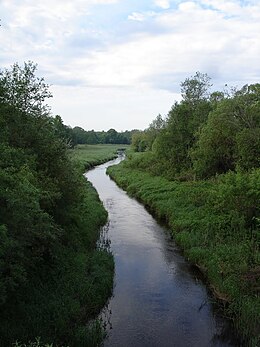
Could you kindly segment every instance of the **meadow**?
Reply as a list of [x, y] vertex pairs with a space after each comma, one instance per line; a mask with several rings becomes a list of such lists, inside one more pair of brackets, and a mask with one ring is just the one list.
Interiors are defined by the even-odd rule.
[[113, 144], [108, 144], [88, 145], [82, 144], [84, 145], [78, 145], [73, 149], [70, 150], [70, 154], [72, 158], [72, 160], [76, 162], [80, 166], [81, 170], [87, 170], [95, 166], [116, 158], [118, 149], [125, 149], [129, 148], [129, 145]]

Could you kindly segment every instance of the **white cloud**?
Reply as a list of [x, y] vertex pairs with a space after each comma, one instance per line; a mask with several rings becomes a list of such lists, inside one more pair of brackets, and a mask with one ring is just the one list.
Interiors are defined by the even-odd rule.
[[146, 20], [156, 16], [156, 12], [152, 11], [147, 11], [145, 12], [133, 12], [132, 14], [128, 15], [128, 19], [130, 20], [142, 22]]
[[238, 1], [234, 0], [202, 0], [202, 3], [206, 5], [210, 6], [215, 9], [226, 13], [232, 13], [232, 15], [234, 15], [239, 14], [239, 13], [241, 10], [241, 5]]
[[[250, 17], [245, 20], [238, 18], [227, 20], [224, 14], [210, 9], [206, 10], [192, 2], [187, 2], [180, 5], [177, 11], [171, 11], [156, 17], [156, 22], [161, 26], [165, 27], [166, 31], [159, 35], [138, 34], [129, 41], [118, 45], [114, 45], [103, 51], [97, 51], [87, 58], [82, 57], [76, 60], [74, 65], [78, 67], [77, 76], [84, 70], [87, 84], [93, 86], [110, 86], [123, 87], [139, 85], [149, 87], [159, 85], [166, 88], [172, 89], [177, 92], [176, 88], [181, 80], [199, 70], [209, 73], [220, 84], [221, 79], [237, 82], [240, 77], [242, 83], [251, 82], [247, 80], [249, 73], [253, 83], [258, 77], [259, 70], [257, 60], [260, 53], [260, 42], [255, 38], [255, 33], [260, 31], [260, 23]], [[172, 88], [168, 77], [165, 84], [158, 80], [161, 75], [164, 80], [167, 73], [172, 79]], [[240, 14], [244, 11], [241, 7]]]
[[169, 9], [170, 7], [170, 1], [168, 0], [154, 0], [154, 4], [159, 7], [163, 9]]
[[178, 95], [161, 90], [160, 91], [151, 89], [147, 90], [139, 87], [133, 88], [86, 88], [61, 86], [63, 87], [52, 87], [55, 98], [50, 99], [50, 104], [52, 107], [54, 114], [60, 114], [66, 124], [73, 126], [80, 126], [86, 129], [105, 130], [113, 128], [119, 131], [137, 128], [142, 129], [146, 128], [159, 113], [166, 115], [174, 101], [178, 98]]
[[146, 17], [144, 14], [136, 12], [133, 12], [132, 14], [128, 16], [128, 19], [136, 21], [143, 21], [147, 18]]
[[[120, 107], [126, 118], [132, 119], [129, 114], [138, 115], [135, 127], [143, 127], [142, 116], [144, 121], [160, 112], [159, 108], [160, 100], [162, 109], [169, 107], [170, 91], [178, 94], [180, 82], [197, 71], [206, 72], [213, 77], [213, 81], [219, 89], [226, 83], [232, 85], [259, 82], [260, 70], [259, 64], [260, 48], [260, 41], [257, 36], [260, 31], [260, 1], [248, 1], [243, 5], [239, 0], [224, 0], [177, 1], [174, 8], [170, 8], [170, 1], [158, 1], [153, 3], [160, 7], [156, 13], [152, 7], [133, 8], [130, 0], [122, 2], [114, 0], [71, 0], [57, 1], [49, 0], [36, 2], [32, 0], [12, 1], [3, 0], [0, 4], [1, 18], [0, 38], [2, 53], [0, 59], [2, 66], [30, 59], [38, 63], [41, 72], [46, 78], [47, 82], [54, 84], [55, 95], [52, 101], [56, 111], [68, 121], [73, 113], [73, 107], [77, 108], [77, 114], [84, 118], [89, 106], [91, 115], [106, 114], [113, 120], [113, 113], [119, 117]], [[153, 105], [156, 112], [141, 102]], [[101, 5], [112, 5], [113, 11], [108, 7]], [[138, 102], [133, 106], [135, 97]], [[156, 99], [157, 93], [161, 97]], [[107, 114], [106, 108], [110, 110]]]
[[191, 13], [197, 9], [201, 8], [200, 7], [199, 5], [192, 1], [186, 1], [184, 2], [179, 4], [179, 10], [183, 12], [187, 12]]

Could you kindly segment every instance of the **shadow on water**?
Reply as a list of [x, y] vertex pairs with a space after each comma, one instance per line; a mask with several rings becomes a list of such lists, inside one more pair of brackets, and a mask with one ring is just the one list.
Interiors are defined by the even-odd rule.
[[185, 260], [166, 227], [157, 223], [150, 213], [137, 201], [131, 198], [112, 181], [106, 174], [106, 167], [119, 163], [123, 158], [123, 156], [87, 172], [86, 176], [96, 188], [109, 214], [109, 221], [102, 231], [98, 247], [112, 251], [115, 259], [115, 282], [113, 294], [107, 306], [100, 315], [108, 336], [104, 343], [105, 347], [118, 346], [151, 347], [184, 346], [200, 347], [207, 346], [242, 346], [241, 342], [236, 338], [230, 322], [221, 315], [221, 311], [212, 302], [212, 298], [203, 283], [200, 273]]

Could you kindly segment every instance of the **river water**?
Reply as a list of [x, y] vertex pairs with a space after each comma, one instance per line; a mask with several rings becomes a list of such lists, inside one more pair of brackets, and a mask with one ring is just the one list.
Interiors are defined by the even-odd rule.
[[211, 303], [211, 299], [205, 287], [190, 265], [183, 257], [166, 228], [160, 225], [156, 221], [139, 202], [131, 198], [112, 181], [106, 174], [106, 167], [119, 163], [121, 159], [117, 158], [90, 171], [85, 175], [97, 190], [102, 201], [109, 214], [109, 221], [106, 227], [115, 261], [115, 284], [113, 294], [106, 310], [106, 318], [108, 322], [108, 336], [104, 343], [104, 347], [174, 347], [239, 346], [235, 339], [227, 321], [214, 310]]

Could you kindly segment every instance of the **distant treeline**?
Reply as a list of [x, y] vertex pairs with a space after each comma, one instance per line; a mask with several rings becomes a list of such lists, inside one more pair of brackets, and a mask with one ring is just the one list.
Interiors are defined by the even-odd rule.
[[133, 130], [129, 131], [127, 130], [123, 132], [118, 132], [112, 128], [107, 131], [103, 131], [85, 130], [82, 128], [77, 126], [73, 128], [69, 126], [64, 125], [62, 120], [60, 116], [56, 116], [54, 119], [55, 124], [57, 133], [68, 143], [69, 147], [73, 148], [76, 144], [130, 144], [133, 133], [137, 132], [137, 130]]

